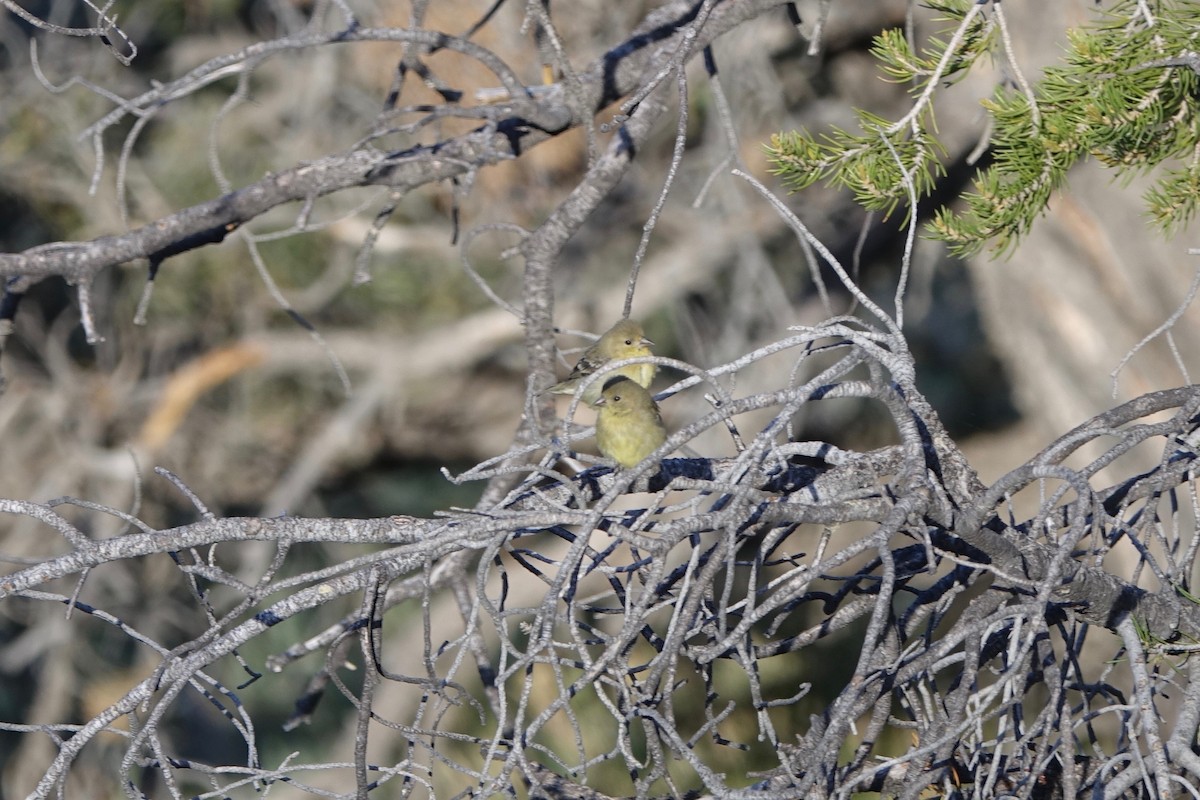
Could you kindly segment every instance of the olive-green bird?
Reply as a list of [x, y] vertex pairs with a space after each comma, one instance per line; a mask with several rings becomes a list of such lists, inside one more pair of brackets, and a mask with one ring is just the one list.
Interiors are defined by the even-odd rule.
[[[650, 349], [653, 342], [645, 337], [642, 326], [638, 322], [628, 319], [622, 319], [600, 337], [598, 341], [586, 350], [566, 379], [546, 390], [553, 394], [573, 395], [586, 378], [598, 372], [607, 372], [603, 369], [606, 364], [623, 359], [654, 355]], [[658, 367], [650, 362], [621, 367], [611, 371], [611, 377], [598, 379], [588, 386], [581, 399], [589, 405], [596, 405], [604, 385], [613, 377], [625, 376], [643, 387], [649, 387]]]
[[626, 469], [635, 466], [664, 443], [667, 435], [659, 407], [646, 389], [629, 378], [618, 376], [607, 381], [596, 404], [598, 411], [596, 426], [596, 441], [600, 453]]

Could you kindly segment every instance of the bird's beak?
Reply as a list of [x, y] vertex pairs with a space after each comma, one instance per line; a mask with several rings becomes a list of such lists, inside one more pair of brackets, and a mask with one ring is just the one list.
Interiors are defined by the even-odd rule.
[[608, 401], [601, 395], [593, 404], [594, 407], [604, 406]]
[[645, 337], [641, 338], [641, 345], [646, 346], [651, 346], [655, 344], [653, 341]]

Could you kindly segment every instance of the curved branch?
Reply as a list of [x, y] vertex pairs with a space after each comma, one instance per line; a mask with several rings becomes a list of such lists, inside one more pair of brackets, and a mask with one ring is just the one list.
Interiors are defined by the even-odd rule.
[[[86, 282], [102, 269], [144, 258], [157, 263], [173, 255], [221, 241], [233, 230], [278, 206], [319, 197], [354, 187], [383, 186], [400, 193], [467, 174], [481, 167], [516, 158], [536, 144], [589, 120], [571, 110], [566, 87], [560, 84], [512, 106], [514, 113], [451, 140], [389, 153], [364, 146], [268, 175], [256, 182], [209, 201], [186, 208], [128, 232], [81, 242], [62, 242], [36, 246], [20, 253], [0, 254], [0, 277], [42, 278], [59, 275], [72, 282]], [[752, 0], [718, 5], [700, 31], [687, 27], [699, 3], [678, 0], [652, 12], [629, 39], [604, 54], [579, 75], [571, 95], [593, 114], [637, 89], [641, 82], [661, 69], [680, 45], [699, 49], [742, 22], [783, 4], [783, 0]], [[407, 41], [422, 31], [366, 29], [345, 31], [339, 42], [385, 36]]]

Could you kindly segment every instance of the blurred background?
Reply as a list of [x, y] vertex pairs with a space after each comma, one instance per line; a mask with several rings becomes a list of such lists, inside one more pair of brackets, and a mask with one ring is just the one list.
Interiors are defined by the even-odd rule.
[[[266, 271], [290, 304], [314, 325], [349, 374], [354, 392], [348, 397], [327, 354], [275, 301], [243, 245], [232, 241], [170, 259], [155, 282], [143, 326], [132, 322], [147, 279], [142, 263], [111, 271], [93, 288], [102, 344], [84, 343], [74, 289], [58, 279], [39, 282], [25, 301], [3, 355], [8, 389], [0, 399], [0, 496], [37, 499], [68, 495], [128, 508], [140, 483], [146, 520], [157, 526], [193, 514], [188, 502], [147, 472], [159, 464], [177, 473], [218, 513], [421, 514], [471, 497], [437, 475], [504, 452], [524, 402], [525, 364], [519, 322], [490, 303], [461, 267], [465, 257], [501, 297], [520, 303], [521, 263], [500, 256], [517, 238], [507, 231], [482, 231], [460, 249], [463, 232], [494, 223], [536, 226], [582, 175], [587, 157], [584, 133], [575, 130], [480, 174], [469, 192], [440, 187], [407, 195], [376, 245], [369, 284], [353, 286], [350, 277], [380, 192], [326, 198], [314, 210], [324, 229], [274, 238], [259, 245]], [[985, 436], [977, 467], [993, 476], [1026, 450], [1113, 403], [1110, 374], [1125, 353], [1179, 305], [1194, 268], [1180, 241], [1164, 242], [1144, 223], [1139, 192], [1089, 163], [1011, 258], [958, 261], [935, 242], [918, 241], [907, 311], [907, 327], [928, 394], [948, 425], [965, 440]], [[106, 158], [94, 196], [87, 193], [96, 163], [85, 129], [114, 106], [77, 83], [52, 94], [29, 69], [29, 28], [11, 15], [0, 19], [1, 58], [7, 89], [0, 126], [0, 245], [6, 252], [120, 231], [220, 194], [220, 176], [238, 187], [268, 172], [347, 148], [369, 128], [393, 79], [398, 47], [375, 43], [286, 54], [257, 67], [247, 101], [221, 114], [236, 82], [223, 80], [165, 108], [130, 140], [128, 123], [103, 135]], [[634, 306], [660, 353], [710, 367], [824, 315], [796, 239], [748, 186], [724, 174], [729, 148], [711, 86], [697, 74], [691, 84], [688, 151], [649, 250]], [[762, 144], [774, 131], [852, 126], [856, 106], [893, 119], [908, 107], [907, 91], [880, 78], [867, 48], [880, 29], [906, 24], [905, 2], [839, 2], [831, 6], [821, 53], [813, 56], [781, 10], [744, 24], [714, 48], [744, 165], [771, 186]], [[128, 69], [90, 40], [39, 36], [38, 60], [47, 81], [60, 86], [76, 76], [126, 96], [177, 76], [211, 58], [299, 27], [320, 11], [300, 3], [144, 3], [120, 20], [141, 50]], [[557, 267], [557, 322], [564, 329], [603, 331], [620, 313], [626, 275], [668, 163], [673, 130], [664, 126], [659, 140], [565, 251]], [[858, 259], [862, 285], [890, 306], [903, 239], [902, 220], [873, 219], [863, 238], [864, 213], [849, 198], [817, 187], [787, 201], [846, 265]], [[1009, 77], [999, 68], [951, 88], [937, 108], [949, 168], [941, 195], [947, 201], [967, 186], [974, 169], [965, 162], [987, 127], [977, 101]], [[621, 39], [653, 4], [578, 3], [556, 22], [578, 69]], [[1011, 9], [1016, 55], [1030, 76], [1058, 55], [1066, 27], [1086, 21], [1093, 4], [1081, 1], [1026, 15]], [[504, 5], [477, 36], [533, 84], [540, 68], [517, 5]], [[1118, 399], [1184, 382], [1166, 347], [1158, 343], [1134, 359], [1117, 381]], [[478, 65], [450, 52], [433, 55], [440, 76], [468, 93], [496, 84]], [[849, 435], [848, 444], [871, 444], [870, 424], [849, 407], [844, 418], [813, 420], [812, 436]], [[426, 25], [454, 31], [483, 14], [485, 3], [431, 3]], [[364, 25], [405, 26], [411, 12], [403, 2], [388, 9], [355, 8]], [[290, 229], [297, 209], [283, 209], [249, 226], [260, 236]], [[1010, 459], [992, 448], [1013, 439], [1014, 424], [1026, 436]], [[417, 81], [408, 81], [411, 103], [436, 98]], [[48, 20], [76, 11], [70, 4], [43, 4]], [[919, 31], [938, 27], [929, 11], [918, 14]], [[585, 338], [562, 336], [563, 349], [586, 346]], [[817, 20], [816, 5], [799, 4], [803, 20]], [[687, 419], [687, 398], [667, 406]], [[722, 173], [701, 198], [700, 190], [715, 169]]]
[[[311, 230], [293, 232], [299, 209], [285, 208], [250, 223], [262, 264], [236, 239], [171, 258], [158, 273], [142, 324], [134, 322], [147, 285], [145, 263], [108, 271], [92, 287], [101, 343], [85, 343], [74, 287], [54, 278], [29, 291], [4, 346], [0, 425], [0, 497], [42, 502], [65, 495], [127, 511], [157, 527], [184, 524], [199, 516], [191, 501], [151, 469], [171, 469], [216, 515], [419, 516], [474, 502], [482, 488], [444, 478], [507, 450], [526, 402], [526, 365], [519, 320], [493, 304], [462, 266], [465, 259], [499, 296], [520, 305], [523, 264], [505, 255], [518, 236], [494, 225], [537, 226], [576, 185], [587, 167], [587, 136], [573, 130], [478, 175], [471, 186], [440, 186], [408, 194], [380, 234], [365, 285], [352, 282], [357, 255], [386, 193], [370, 188], [323, 198], [311, 210]], [[143, 127], [126, 120], [100, 137], [106, 162], [99, 168], [88, 128], [115, 106], [92, 86], [129, 98], [226, 53], [338, 16], [327, 4], [278, 1], [148, 2], [120, 11], [120, 22], [140, 50], [131, 67], [122, 66], [94, 41], [39, 33], [11, 14], [0, 15], [0, 251], [119, 233], [256, 180], [264, 174], [352, 147], [374, 123], [395, 76], [399, 45], [367, 44], [285, 52], [258, 65], [240, 102], [232, 75], [164, 107]], [[1138, 180], [1118, 183], [1096, 164], [1086, 164], [1011, 257], [956, 260], [937, 242], [918, 240], [906, 303], [906, 328], [927, 395], [987, 482], [1023, 462], [1057, 435], [1121, 400], [1189, 381], [1164, 340], [1149, 344], [1112, 380], [1124, 355], [1177, 309], [1197, 267], [1185, 235], [1165, 242], [1144, 220]], [[831, 4], [818, 54], [807, 47], [822, 4], [798, 2], [803, 23], [797, 31], [781, 8], [742, 25], [714, 46], [723, 97], [704, 76], [700, 58], [691, 66], [686, 152], [648, 249], [633, 307], [660, 354], [711, 367], [826, 316], [794, 233], [747, 184], [728, 175], [732, 142], [722, 123], [724, 102], [736, 136], [731, 155], [777, 192], [762, 146], [775, 131], [855, 126], [854, 107], [894, 120], [910, 106], [910, 92], [881, 78], [869, 50], [873, 35], [913, 19], [920, 36], [937, 32], [936, 13], [896, 0], [844, 0]], [[556, 269], [556, 323], [565, 330], [602, 332], [620, 315], [630, 264], [668, 172], [674, 124], [665, 124], [621, 184], [564, 251]], [[903, 218], [870, 218], [844, 194], [816, 187], [786, 201], [885, 308], [891, 308], [904, 242]], [[935, 202], [950, 202], [971, 183], [971, 155], [988, 129], [978, 100], [1013, 77], [999, 61], [944, 92], [936, 111], [948, 166]], [[655, 3], [576, 0], [551, 14], [577, 70], [625, 39]], [[1097, 13], [1090, 0], [1007, 6], [1015, 56], [1030, 79], [1060, 55], [1066, 30]], [[874, 406], [846, 401], [802, 418], [800, 436], [862, 449], [890, 443], [891, 425]], [[520, 3], [504, 3], [476, 36], [531, 84], [540, 82], [540, 60]], [[0, 519], [0, 552], [15, 563], [60, 552], [62, 545], [28, 518]], [[0, 619], [0, 673], [9, 687], [32, 686], [36, 646], [20, 647], [23, 619]], [[493, 75], [459, 54], [431, 55], [439, 76], [467, 95], [497, 86]], [[459, 34], [492, 5], [482, 0], [433, 0], [424, 26]], [[408, 26], [412, 8], [402, 3], [351, 3], [363, 26]], [[119, 534], [128, 526], [117, 518], [77, 509], [63, 512], [98, 539]], [[85, 717], [113, 699], [107, 677], [69, 696]], [[1189, 311], [1174, 330], [1184, 367], [1195, 368], [1197, 312]], [[684, 393], [663, 403], [668, 424], [676, 427], [702, 413], [704, 401]], [[38, 17], [66, 25], [87, 22], [73, 2], [25, 4]], [[739, 376], [738, 393], [781, 385], [770, 359]], [[33, 714], [20, 691], [0, 693], [0, 718], [13, 721]], [[450, 121], [394, 141], [414, 144], [470, 129]], [[440, 103], [437, 93], [411, 79], [399, 103]], [[324, 346], [280, 308], [273, 287], [320, 333]], [[705, 456], [732, 453], [728, 437], [694, 442]], [[150, 629], [186, 625], [164, 606]], [[80, 664], [97, 655], [82, 641], [71, 656]], [[561, 348], [583, 348], [586, 338], [563, 334]], [[346, 558], [349, 551], [332, 548], [312, 558]], [[30, 66], [32, 36], [42, 78]], [[835, 286], [835, 307], [851, 305]], [[601, 149], [613, 134], [595, 130]]]

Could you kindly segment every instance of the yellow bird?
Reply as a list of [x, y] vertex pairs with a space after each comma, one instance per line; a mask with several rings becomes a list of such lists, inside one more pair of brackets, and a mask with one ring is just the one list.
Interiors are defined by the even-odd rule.
[[[573, 395], [583, 381], [597, 372], [607, 372], [603, 369], [606, 364], [623, 359], [653, 355], [650, 346], [654, 343], [645, 337], [642, 326], [638, 322], [628, 319], [622, 319], [600, 337], [598, 341], [586, 350], [566, 379], [546, 390], [553, 394]], [[587, 389], [581, 399], [589, 405], [595, 405], [601, 395], [602, 387], [614, 377], [623, 376], [646, 388], [650, 386], [658, 367], [650, 362], [621, 367], [611, 371], [611, 377], [596, 380]]]
[[621, 467], [628, 468], [635, 466], [664, 443], [667, 434], [659, 408], [648, 391], [637, 383], [622, 375], [607, 381], [599, 398], [595, 404], [599, 410], [596, 425], [596, 438], [598, 449], [602, 455], [617, 462]]

